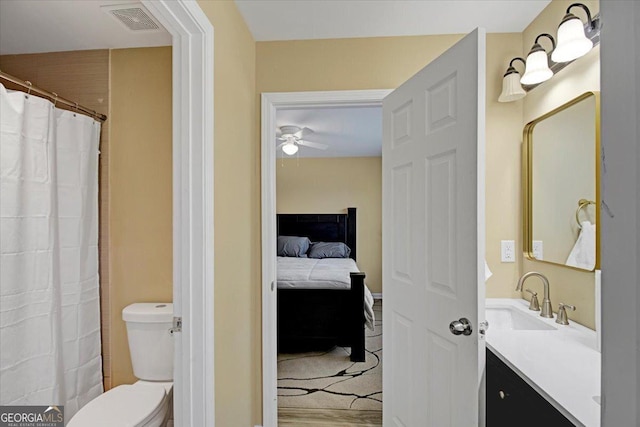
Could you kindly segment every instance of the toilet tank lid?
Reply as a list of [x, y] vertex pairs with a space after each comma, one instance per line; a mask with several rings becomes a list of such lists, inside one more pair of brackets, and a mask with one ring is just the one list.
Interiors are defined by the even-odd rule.
[[124, 321], [138, 322], [143, 323], [171, 323], [173, 320], [173, 303], [159, 303], [134, 303], [124, 308], [122, 314]]

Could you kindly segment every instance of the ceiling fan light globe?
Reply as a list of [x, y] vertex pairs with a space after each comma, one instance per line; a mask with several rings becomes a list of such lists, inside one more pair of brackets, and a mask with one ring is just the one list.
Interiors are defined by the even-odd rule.
[[285, 154], [290, 155], [290, 156], [295, 154], [298, 150], [298, 146], [295, 143], [291, 142], [282, 146], [282, 150]]

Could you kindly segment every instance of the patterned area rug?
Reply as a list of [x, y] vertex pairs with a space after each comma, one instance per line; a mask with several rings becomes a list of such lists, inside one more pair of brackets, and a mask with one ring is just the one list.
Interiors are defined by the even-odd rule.
[[374, 305], [375, 319], [375, 332], [366, 328], [366, 361], [357, 363], [349, 360], [350, 348], [336, 347], [329, 351], [288, 354], [282, 353], [278, 355], [278, 407], [283, 408], [343, 409], [362, 410], [382, 410], [382, 300], [376, 300]]

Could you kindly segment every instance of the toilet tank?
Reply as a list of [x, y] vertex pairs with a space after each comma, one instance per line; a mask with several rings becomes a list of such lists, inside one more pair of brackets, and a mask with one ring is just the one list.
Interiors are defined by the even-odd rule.
[[134, 303], [124, 308], [122, 313], [126, 326], [130, 353], [134, 374], [138, 379], [148, 381], [173, 381], [173, 365], [174, 343], [171, 331], [173, 320], [173, 303]]

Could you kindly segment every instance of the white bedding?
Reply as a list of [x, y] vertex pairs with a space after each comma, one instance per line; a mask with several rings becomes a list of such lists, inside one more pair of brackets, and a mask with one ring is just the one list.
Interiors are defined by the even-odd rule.
[[[350, 273], [360, 271], [353, 259], [349, 258], [325, 258], [321, 259], [290, 257], [278, 257], [277, 272], [277, 285], [279, 289], [295, 288], [300, 289], [350, 289]], [[365, 315], [366, 325], [369, 329], [374, 330], [373, 297], [366, 284], [364, 289]]]

